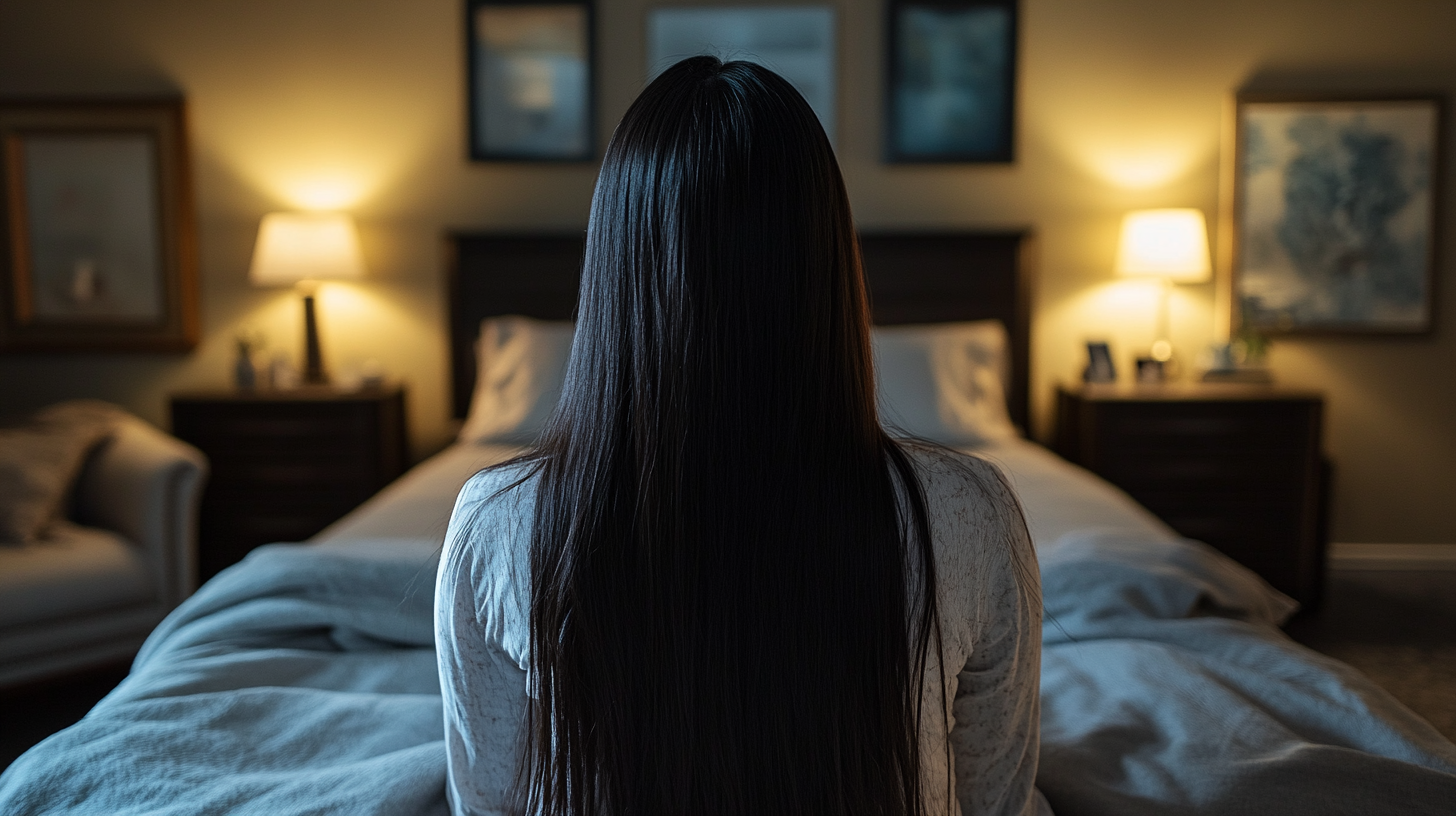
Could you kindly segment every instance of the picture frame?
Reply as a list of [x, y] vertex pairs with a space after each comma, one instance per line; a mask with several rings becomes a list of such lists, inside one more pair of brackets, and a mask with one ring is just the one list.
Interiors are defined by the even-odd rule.
[[648, 82], [681, 59], [706, 53], [726, 61], [741, 60], [763, 65], [781, 75], [800, 92], [813, 109], [831, 142], [835, 139], [837, 114], [837, 64], [836, 9], [830, 5], [803, 4], [762, 6], [661, 6], [647, 10], [646, 54]]
[[583, 162], [596, 156], [595, 111], [595, 9], [592, 0], [465, 0], [468, 154], [471, 161]]
[[177, 352], [195, 348], [199, 334], [196, 227], [183, 100], [171, 99], [73, 101], [21, 100], [0, 101], [0, 279], [0, 351]]
[[1087, 341], [1088, 364], [1083, 373], [1083, 380], [1087, 383], [1116, 383], [1117, 376], [1116, 369], [1110, 349], [1109, 343], [1105, 341]]
[[1164, 383], [1167, 378], [1167, 368], [1165, 361], [1152, 358], [1140, 357], [1135, 359], [1135, 381], [1142, 385], [1154, 385]]
[[1019, 15], [1017, 0], [888, 0], [886, 25], [887, 41], [884, 153], [886, 163], [1009, 163], [1015, 160], [1016, 89]]
[[1267, 335], [1328, 334], [1375, 335], [1418, 335], [1433, 331], [1445, 99], [1440, 94], [1342, 95], [1300, 95], [1244, 92], [1236, 95], [1233, 207], [1232, 322], [1237, 330]]

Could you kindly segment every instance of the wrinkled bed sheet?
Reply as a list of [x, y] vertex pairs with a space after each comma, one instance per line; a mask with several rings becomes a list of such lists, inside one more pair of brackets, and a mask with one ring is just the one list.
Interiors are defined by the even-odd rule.
[[[1202, 545], [1179, 538], [1101, 481], [1069, 489], [1066, 463], [1026, 446], [994, 453], [1021, 492], [1041, 561], [1045, 603], [1040, 788], [1058, 814], [1352, 814], [1450, 813], [1456, 800], [1456, 747], [1353, 669], [1296, 645], [1276, 629], [1293, 604], [1247, 571]], [[444, 814], [442, 716], [432, 641], [431, 604], [438, 540], [399, 523], [355, 518], [317, 545], [269, 545], [213, 580], [172, 614], [148, 640], [128, 678], [79, 723], [35, 747], [0, 776], [0, 814]], [[444, 475], [391, 487], [393, 498], [433, 525]], [[456, 462], [460, 481], [475, 469]]]

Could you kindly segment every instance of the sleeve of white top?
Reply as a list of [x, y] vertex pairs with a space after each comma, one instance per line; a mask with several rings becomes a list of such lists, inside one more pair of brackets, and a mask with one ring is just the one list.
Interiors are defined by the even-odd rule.
[[980, 621], [979, 634], [958, 677], [952, 707], [953, 724], [950, 737], [954, 763], [955, 788], [962, 816], [1026, 816], [1051, 812], [1034, 786], [1039, 751], [1039, 680], [1042, 610], [1037, 562], [1017, 499], [995, 466], [982, 462], [981, 486], [994, 508], [990, 516], [997, 522], [975, 531], [986, 539], [978, 547], [983, 590], [973, 608]]
[[454, 816], [481, 816], [507, 813], [506, 794], [513, 780], [526, 705], [526, 673], [502, 646], [500, 613], [489, 604], [490, 591], [483, 587], [492, 559], [478, 557], [482, 549], [502, 550], [511, 544], [499, 538], [504, 529], [489, 516], [484, 480], [478, 476], [463, 488], [451, 519], [437, 577], [435, 616], [436, 642], [444, 710], [444, 723], [447, 752], [447, 796]]

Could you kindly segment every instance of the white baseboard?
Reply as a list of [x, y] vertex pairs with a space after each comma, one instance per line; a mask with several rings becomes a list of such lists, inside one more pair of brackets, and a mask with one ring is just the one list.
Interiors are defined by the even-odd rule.
[[1333, 570], [1456, 570], [1456, 544], [1342, 543], [1331, 543], [1328, 555], [1328, 567]]

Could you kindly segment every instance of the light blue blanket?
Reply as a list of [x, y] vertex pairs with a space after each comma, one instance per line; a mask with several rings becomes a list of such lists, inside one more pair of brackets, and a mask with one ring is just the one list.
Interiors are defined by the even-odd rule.
[[141, 650], [130, 676], [81, 721], [32, 749], [0, 776], [0, 814], [23, 814], [340, 814], [445, 814], [443, 718], [433, 647], [432, 608], [434, 565], [415, 556], [395, 561], [353, 558], [317, 547], [276, 545], [260, 549], [207, 584], [160, 625]]
[[[157, 629], [138, 657], [132, 675], [80, 722], [31, 750], [0, 777], [0, 814], [31, 814], [443, 814], [444, 748], [431, 628], [433, 561], [405, 548], [394, 558], [294, 545], [262, 548], [203, 588]], [[1044, 631], [1042, 789], [1058, 814], [1293, 814], [1446, 813], [1456, 804], [1456, 747], [1352, 669], [1295, 645], [1275, 628], [1290, 606], [1252, 575], [1200, 545], [1093, 532], [1071, 535], [1041, 552], [1047, 623]]]
[[1456, 813], [1456, 745], [1354, 669], [1296, 644], [1277, 629], [1293, 605], [1251, 573], [1202, 544], [1086, 531], [1065, 537], [1041, 552], [1045, 613], [1042, 682], [1042, 746], [1038, 785], [1059, 816], [1173, 814], [1353, 816]]

